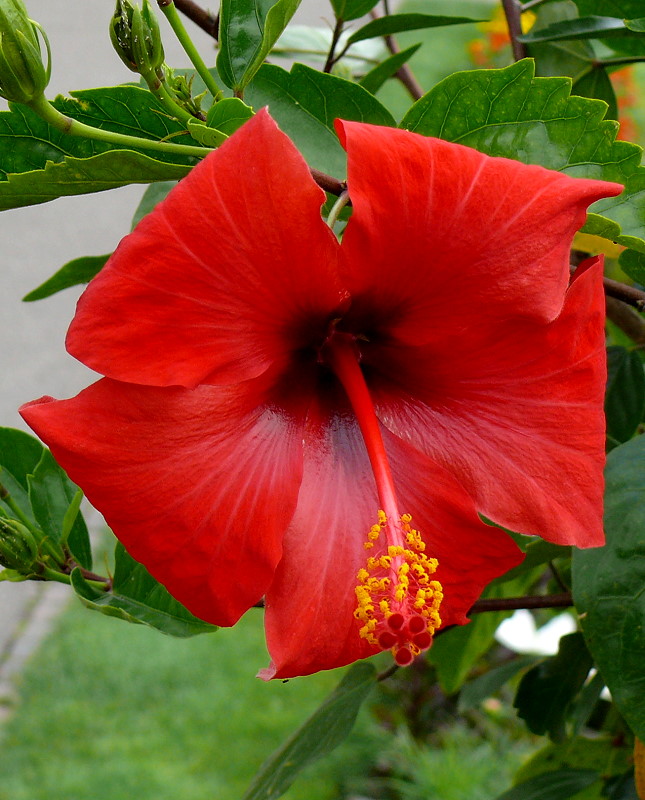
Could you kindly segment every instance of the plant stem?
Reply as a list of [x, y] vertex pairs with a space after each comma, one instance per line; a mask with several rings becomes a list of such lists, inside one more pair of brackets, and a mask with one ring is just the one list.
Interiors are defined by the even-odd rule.
[[[407, 64], [404, 64], [396, 71], [395, 76], [407, 90], [410, 95], [415, 101], [421, 98], [425, 93], [423, 89]], [[392, 35], [387, 35], [383, 37], [387, 48], [392, 55], [399, 53], [400, 49], [395, 39]], [[379, 19], [382, 15], [373, 9], [370, 13], [371, 19]]]
[[168, 90], [165, 83], [153, 72], [149, 74], [141, 73], [150, 90], [160, 101], [171, 115], [175, 117], [180, 121], [187, 125], [189, 121], [194, 121], [195, 118], [185, 109], [180, 106], [172, 96]]
[[341, 18], [337, 18], [333, 33], [329, 51], [323, 70], [324, 73], [330, 73], [332, 68], [341, 56], [335, 57], [335, 50], [343, 30], [344, 22]]
[[501, 0], [506, 18], [511, 42], [513, 55], [516, 61], [520, 60], [526, 57], [527, 53], [524, 43], [518, 41], [518, 36], [522, 35], [521, 20], [521, 16], [522, 8], [518, 0]]
[[28, 106], [53, 127], [66, 134], [93, 139], [114, 145], [129, 148], [147, 149], [168, 154], [176, 154], [204, 158], [212, 149], [208, 148], [177, 144], [116, 133], [84, 124], [63, 114], [53, 107], [49, 101], [43, 95], [34, 99]]
[[[67, 585], [71, 585], [71, 579], [70, 575], [53, 570], [45, 566], [40, 573], [33, 575], [36, 579], [52, 581], [63, 583]], [[108, 584], [93, 580], [86, 580], [87, 583], [97, 589], [106, 590]]]
[[187, 32], [179, 15], [173, 1], [169, 3], [160, 4], [161, 9], [186, 53], [211, 94], [216, 102], [224, 96]]
[[340, 214], [345, 206], [349, 203], [349, 194], [346, 189], [339, 197], [333, 206], [327, 218], [327, 224], [332, 231], [338, 219]]
[[522, 597], [481, 599], [475, 602], [468, 612], [469, 614], [487, 612], [491, 611], [548, 608], [562, 608], [571, 607], [573, 603], [571, 592], [564, 592], [559, 594], [528, 596]]

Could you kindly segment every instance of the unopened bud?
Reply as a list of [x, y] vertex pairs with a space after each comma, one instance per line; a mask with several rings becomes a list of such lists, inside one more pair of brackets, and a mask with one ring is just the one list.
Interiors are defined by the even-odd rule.
[[125, 65], [131, 70], [144, 75], [152, 72], [161, 77], [160, 73], [164, 60], [164, 53], [159, 26], [148, 0], [143, 0], [143, 7], [132, 6], [129, 0], [117, 0], [117, 4], [110, 26], [110, 35], [112, 43], [117, 53]]
[[[50, 62], [49, 45], [45, 34], [38, 24], [29, 19], [26, 8], [22, 0], [0, 0], [0, 96], [12, 102], [28, 103], [43, 94], [50, 77]], [[42, 59], [38, 31], [42, 34], [48, 52], [48, 64], [45, 68]]]
[[0, 517], [0, 565], [24, 573], [30, 571], [38, 557], [38, 545], [32, 532], [24, 525], [16, 520]]

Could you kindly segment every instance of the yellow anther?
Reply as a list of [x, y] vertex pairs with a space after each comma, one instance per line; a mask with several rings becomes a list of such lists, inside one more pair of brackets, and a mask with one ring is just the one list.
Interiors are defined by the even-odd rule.
[[379, 565], [385, 569], [389, 568], [391, 564], [391, 557], [387, 556], [382, 556], [379, 560]]
[[368, 541], [363, 544], [365, 550], [367, 550], [373, 548], [374, 544], [373, 542], [369, 541]]
[[401, 516], [401, 521], [408, 524], [411, 522], [412, 518], [411, 514], [406, 513], [402, 515]]
[[384, 511], [382, 510], [378, 510], [378, 514], [377, 515], [378, 519], [378, 523], [380, 526], [384, 526], [387, 522], [387, 517]]
[[369, 572], [364, 568], [360, 568], [357, 574], [357, 579], [363, 583], [369, 578]]

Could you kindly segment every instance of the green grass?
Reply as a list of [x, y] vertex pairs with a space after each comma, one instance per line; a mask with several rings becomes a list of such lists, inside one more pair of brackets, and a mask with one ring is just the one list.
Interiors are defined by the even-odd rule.
[[[71, 607], [29, 666], [22, 682], [22, 702], [2, 733], [0, 752], [0, 800], [167, 800], [239, 800], [260, 764], [315, 708], [340, 679], [338, 672], [289, 681], [265, 683], [253, 677], [268, 662], [262, 634], [261, 613], [253, 610], [236, 628], [185, 640], [172, 639], [151, 630], [94, 614], [77, 605]], [[327, 761], [303, 776], [285, 797], [289, 800], [327, 800], [337, 796], [333, 764], [343, 763], [347, 757], [341, 753], [330, 766]], [[361, 751], [369, 754], [372, 735], [364, 724], [355, 741]], [[352, 768], [361, 771], [361, 761]]]

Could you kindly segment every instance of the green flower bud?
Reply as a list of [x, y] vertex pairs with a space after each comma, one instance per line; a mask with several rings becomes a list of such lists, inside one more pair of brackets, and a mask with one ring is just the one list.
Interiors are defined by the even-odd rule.
[[[27, 103], [42, 95], [49, 81], [50, 75], [50, 50], [46, 35], [40, 26], [28, 18], [26, 7], [21, 0], [0, 0], [0, 95], [9, 101]], [[42, 59], [38, 31], [43, 35], [48, 55], [48, 64], [45, 68]]]
[[24, 573], [31, 571], [38, 558], [38, 546], [34, 536], [28, 528], [16, 520], [0, 517], [0, 565]]
[[148, 0], [143, 0], [143, 5], [141, 9], [137, 6], [133, 7], [128, 0], [117, 0], [117, 4], [110, 26], [110, 35], [112, 43], [117, 53], [125, 65], [132, 71], [144, 74], [153, 72], [161, 78], [161, 70], [164, 60], [164, 53], [159, 26]]

